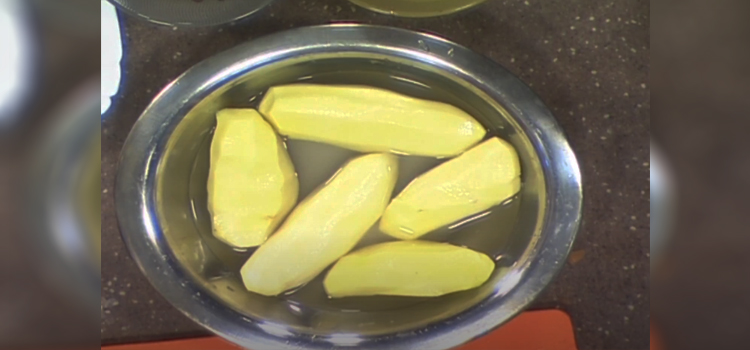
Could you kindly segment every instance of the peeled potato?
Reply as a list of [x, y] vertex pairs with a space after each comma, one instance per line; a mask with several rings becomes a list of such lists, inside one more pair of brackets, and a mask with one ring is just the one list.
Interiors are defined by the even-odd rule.
[[423, 241], [399, 241], [374, 245], [355, 252], [340, 259], [329, 272], [324, 281], [324, 286], [329, 296], [335, 298], [358, 296], [384, 295], [433, 297], [478, 287], [488, 280], [495, 267], [495, 262], [486, 255], [469, 249], [442, 243]]
[[465, 112], [448, 104], [409, 97], [387, 90], [362, 86], [340, 86], [300, 84], [273, 87], [268, 90], [258, 110], [283, 134], [292, 138], [327, 143], [362, 152], [392, 152], [412, 155], [442, 157], [455, 156], [477, 143], [484, 137], [486, 130], [478, 122]]
[[451, 224], [488, 209], [501, 203], [518, 192], [521, 184], [520, 175], [521, 170], [517, 154], [510, 144], [495, 137], [476, 146], [458, 157], [444, 163], [413, 180], [388, 206], [380, 222], [381, 231], [399, 239], [415, 239], [431, 231]]
[[331, 264], [351, 250], [368, 230], [379, 219], [391, 196], [397, 177], [397, 160], [395, 156], [387, 154], [371, 154], [358, 157], [350, 161], [338, 172], [317, 192], [312, 194], [299, 204], [275, 234], [253, 254], [241, 269], [241, 276], [246, 288], [250, 291], [269, 296], [277, 295], [306, 283], [313, 279]]
[[220, 240], [234, 247], [241, 248], [253, 247], [262, 244], [271, 232], [275, 230], [297, 201], [299, 184], [294, 168], [284, 145], [273, 129], [255, 109], [223, 109], [216, 114], [217, 124], [211, 145], [210, 168], [208, 183], [208, 207], [211, 214], [213, 233]]

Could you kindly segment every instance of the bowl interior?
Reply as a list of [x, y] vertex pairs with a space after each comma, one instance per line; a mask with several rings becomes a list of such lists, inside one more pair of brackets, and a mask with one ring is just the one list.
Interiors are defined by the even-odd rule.
[[[172, 253], [188, 275], [210, 296], [245, 317], [265, 324], [269, 333], [290, 331], [316, 335], [347, 333], [375, 336], [413, 330], [458, 314], [476, 306], [490, 295], [507, 293], [518, 280], [521, 269], [541, 231], [545, 208], [545, 184], [540, 161], [526, 134], [505, 108], [492, 100], [479, 89], [450, 73], [421, 62], [378, 54], [357, 52], [309, 55], [272, 63], [246, 73], [211, 93], [184, 116], [169, 138], [156, 174], [156, 206], [158, 217]], [[320, 282], [325, 273], [294, 293], [277, 297], [266, 297], [246, 292], [237, 272], [253, 251], [235, 251], [212, 237], [206, 197], [210, 144], [215, 123], [215, 112], [226, 107], [255, 107], [268, 87], [293, 82], [367, 85], [385, 88], [413, 96], [450, 103], [470, 113], [489, 130], [488, 136], [499, 136], [513, 144], [519, 153], [522, 167], [522, 190], [513, 201], [495, 209], [487, 216], [466, 225], [458, 235], [441, 230], [424, 238], [448, 242], [483, 252], [496, 259], [498, 267], [491, 279], [480, 288], [435, 298], [379, 297], [328, 299]], [[347, 160], [358, 153], [322, 144], [288, 139], [288, 148], [300, 178], [300, 199], [304, 197], [325, 181]], [[401, 159], [401, 172], [394, 196], [414, 177], [442, 161], [435, 159], [411, 157]], [[391, 239], [373, 228], [366, 236], [360, 246]]]

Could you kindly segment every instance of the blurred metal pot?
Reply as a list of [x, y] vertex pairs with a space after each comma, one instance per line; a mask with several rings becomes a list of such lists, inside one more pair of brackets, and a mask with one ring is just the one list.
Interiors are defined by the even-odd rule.
[[95, 307], [100, 297], [101, 235], [101, 204], [100, 200], [101, 182], [101, 123], [97, 115], [100, 108], [99, 83], [98, 78], [70, 96], [54, 114], [55, 119], [48, 129], [33, 161], [31, 181], [31, 202], [29, 216], [35, 228], [35, 234], [32, 238], [39, 264], [58, 289], [71, 296], [92, 315], [99, 315]]

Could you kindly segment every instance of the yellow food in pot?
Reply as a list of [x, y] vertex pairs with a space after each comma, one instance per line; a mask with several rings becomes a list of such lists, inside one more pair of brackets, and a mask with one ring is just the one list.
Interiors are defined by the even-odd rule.
[[433, 297], [478, 287], [488, 280], [495, 267], [495, 262], [486, 255], [469, 249], [442, 243], [423, 241], [398, 241], [371, 246], [355, 252], [344, 257], [337, 262], [325, 278], [324, 285], [329, 296], [335, 298], [358, 296], [387, 295]]
[[519, 191], [521, 184], [519, 159], [514, 149], [510, 144], [495, 137], [478, 145], [456, 158], [444, 163], [413, 180], [388, 206], [380, 223], [380, 229], [391, 236], [401, 239], [415, 239], [431, 231], [446, 226], [493, 207], [513, 196]]
[[392, 152], [402, 154], [439, 157], [446, 157], [458, 155], [481, 140], [486, 132], [483, 126], [464, 111], [448, 104], [409, 97], [390, 91], [371, 87], [357, 86], [333, 86], [306, 84], [276, 86], [269, 89], [258, 109], [276, 128], [281, 134], [292, 138], [327, 143], [362, 152]]
[[273, 129], [255, 109], [223, 109], [216, 114], [217, 124], [211, 146], [210, 167], [208, 183], [208, 207], [212, 217], [213, 234], [220, 240], [234, 247], [245, 248], [257, 246], [263, 243], [271, 232], [276, 229], [297, 201], [299, 184], [294, 168], [285, 146]]
[[350, 161], [342, 168], [322, 187], [299, 204], [275, 234], [253, 254], [241, 269], [241, 276], [246, 288], [250, 291], [269, 296], [277, 295], [302, 285], [313, 279], [331, 264], [351, 250], [368, 230], [380, 218], [391, 196], [397, 177], [397, 160], [395, 156], [387, 154], [371, 154], [358, 157]]

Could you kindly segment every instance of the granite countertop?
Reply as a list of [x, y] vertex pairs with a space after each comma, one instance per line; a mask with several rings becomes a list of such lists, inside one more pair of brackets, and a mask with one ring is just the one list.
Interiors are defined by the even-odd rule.
[[102, 245], [101, 338], [103, 344], [175, 338], [206, 334], [202, 329], [169, 305], [150, 285], [129, 256], [120, 237], [114, 211], [113, 188], [119, 151], [132, 125], [158, 91], [191, 66], [210, 56], [246, 41], [288, 28], [341, 21], [351, 21], [392, 26], [434, 33], [466, 46], [505, 66], [532, 87], [557, 117], [579, 159], [584, 179], [584, 220], [570, 259], [557, 279], [535, 304], [534, 308], [560, 308], [570, 313], [580, 349], [649, 349], [649, 133], [650, 125], [649, 76], [649, 0], [606, 2], [596, 0], [560, 1], [490, 1], [472, 10], [455, 15], [429, 19], [402, 19], [372, 13], [341, 0], [279, 0], [241, 23], [211, 28], [178, 29], [146, 23], [132, 18], [123, 18], [125, 40], [124, 80], [110, 117], [102, 126]]

